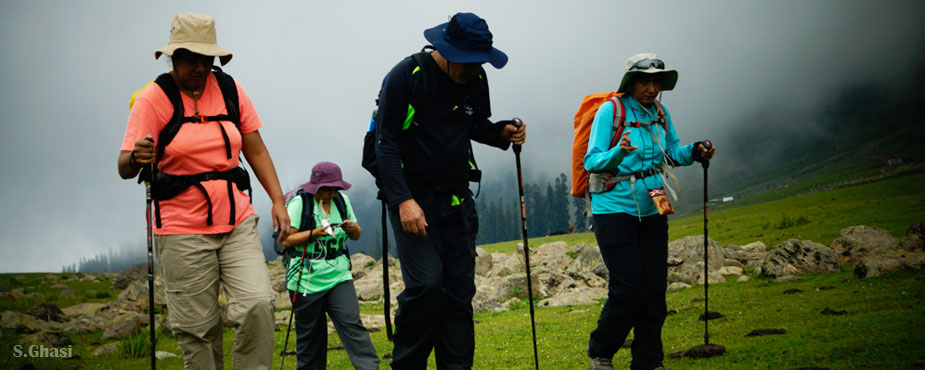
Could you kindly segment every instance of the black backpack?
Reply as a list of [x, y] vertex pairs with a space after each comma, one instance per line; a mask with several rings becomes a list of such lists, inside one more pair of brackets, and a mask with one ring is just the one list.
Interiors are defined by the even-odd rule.
[[[412, 71], [412, 81], [410, 95], [410, 105], [415, 109], [410, 109], [406, 120], [410, 120], [410, 125], [404, 129], [407, 135], [413, 135], [415, 128], [421, 125], [421, 117], [426, 116], [430, 109], [435, 103], [433, 99], [436, 88], [435, 72], [423, 67], [429, 64], [425, 58], [432, 58], [427, 50], [434, 50], [433, 46], [427, 44], [421, 51], [408, 57], [414, 59], [415, 67]], [[378, 163], [376, 153], [376, 130], [379, 125], [380, 119], [378, 109], [373, 109], [368, 129], [365, 134], [361, 164], [374, 178], [378, 190], [377, 199], [386, 201], [378, 168]], [[467, 176], [471, 182], [479, 183], [480, 190], [481, 173], [476, 163], [470, 141], [469, 154], [469, 161], [472, 167]], [[374, 104], [378, 107], [382, 91], [381, 87]], [[383, 87], [388, 75], [383, 78]]]
[[[233, 225], [236, 220], [234, 199], [231, 183], [236, 184], [239, 190], [248, 191], [248, 196], [253, 196], [247, 171], [242, 167], [226, 171], [218, 171], [189, 175], [177, 176], [158, 171], [156, 165], [152, 167], [144, 166], [137, 182], [150, 181], [154, 201], [155, 221], [158, 228], [162, 227], [161, 216], [159, 210], [159, 200], [170, 199], [192, 186], [196, 187], [202, 192], [208, 203], [207, 225], [212, 226], [212, 205], [209, 195], [200, 182], [219, 179], [226, 181], [229, 195], [230, 207], [229, 224]], [[194, 122], [208, 122], [231, 121], [240, 132], [239, 97], [234, 79], [216, 66], [212, 66], [212, 72], [216, 79], [225, 102], [226, 114], [211, 116], [185, 116], [181, 93], [172, 76], [168, 73], [161, 74], [155, 80], [172, 104], [174, 109], [172, 117], [168, 123], [160, 132], [157, 142], [155, 164], [162, 159], [166, 147], [175, 137], [183, 124]], [[219, 125], [225, 143], [227, 159], [231, 159], [231, 149], [229, 137], [223, 126]]]

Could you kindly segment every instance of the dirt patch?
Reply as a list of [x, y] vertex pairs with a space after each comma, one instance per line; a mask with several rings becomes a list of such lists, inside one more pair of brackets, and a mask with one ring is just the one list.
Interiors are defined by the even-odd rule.
[[726, 350], [724, 346], [716, 344], [708, 344], [706, 345], [699, 345], [694, 347], [689, 350], [676, 352], [668, 355], [669, 358], [677, 359], [682, 357], [697, 358], [708, 358], [724, 354]]
[[699, 321], [713, 320], [725, 317], [724, 315], [718, 312], [712, 311], [710, 311], [705, 314], [701, 314], [699, 317]]
[[842, 315], [847, 314], [847, 311], [841, 310], [843, 311], [839, 311], [833, 310], [828, 307], [827, 307], [819, 314], [826, 315]]
[[783, 290], [783, 294], [793, 294], [802, 293], [803, 291], [799, 289], [789, 289], [784, 291]]
[[751, 332], [745, 335], [745, 337], [750, 337], [770, 335], [783, 334], [787, 333], [785, 329], [756, 329]]

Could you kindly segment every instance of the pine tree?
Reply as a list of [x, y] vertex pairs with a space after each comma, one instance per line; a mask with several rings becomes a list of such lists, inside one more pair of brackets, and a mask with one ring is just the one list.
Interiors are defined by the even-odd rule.
[[574, 213], [573, 214], [575, 222], [575, 232], [583, 232], [587, 231], [587, 218], [585, 208], [585, 200], [582, 198], [573, 197], [572, 200], [573, 209]]

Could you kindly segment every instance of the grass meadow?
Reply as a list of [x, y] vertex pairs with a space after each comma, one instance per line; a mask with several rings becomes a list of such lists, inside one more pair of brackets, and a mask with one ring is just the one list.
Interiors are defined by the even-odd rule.
[[[678, 369], [788, 369], [804, 367], [839, 369], [885, 368], [898, 370], [925, 365], [925, 270], [900, 272], [863, 280], [854, 279], [851, 265], [843, 265], [840, 273], [801, 276], [799, 281], [781, 283], [759, 276], [740, 283], [731, 278], [727, 283], [710, 285], [710, 309], [726, 316], [709, 322], [710, 341], [727, 347], [727, 354], [709, 359], [666, 359], [665, 366]], [[823, 192], [806, 192], [814, 186], [797, 184], [770, 194], [762, 194], [759, 202], [744, 198], [740, 203], [726, 204], [710, 213], [710, 236], [723, 245], [761, 241], [771, 247], [789, 238], [806, 239], [829, 245], [844, 227], [861, 224], [884, 229], [900, 238], [910, 224], [925, 221], [925, 171], [917, 170], [889, 178]], [[603, 301], [593, 305], [536, 309], [537, 334], [541, 369], [587, 369], [585, 350], [589, 333], [594, 329]], [[476, 313], [475, 369], [533, 369], [533, 358], [527, 301], [506, 313]], [[117, 354], [100, 358], [90, 356], [92, 350], [108, 341], [100, 340], [101, 332], [72, 336], [75, 359], [36, 359], [14, 358], [11, 349], [19, 337], [5, 331], [0, 338], [0, 354], [14, 370], [28, 362], [40, 368], [129, 369], [148, 367], [147, 357], [130, 357], [131, 353], [148, 353], [127, 347]], [[704, 322], [697, 320], [703, 309], [703, 287], [667, 293], [668, 308], [677, 312], [667, 317], [662, 337], [666, 354], [703, 344]], [[73, 298], [59, 299], [56, 289], [35, 285], [42, 274], [0, 274], [0, 284], [39, 293], [61, 307], [80, 302], [112, 300], [117, 294], [107, 282], [93, 283], [68, 282], [77, 292]], [[702, 214], [695, 214], [670, 220], [670, 240], [702, 233]], [[352, 368], [335, 332], [329, 333], [328, 369]], [[532, 247], [561, 239], [569, 244], [594, 242], [593, 233], [582, 233], [530, 239]], [[392, 350], [383, 329], [370, 333], [381, 358]], [[161, 335], [156, 348], [179, 354], [179, 347], [170, 335]], [[481, 246], [491, 252], [514, 252], [518, 240]], [[0, 300], [1, 310], [22, 310], [39, 302]], [[233, 330], [225, 329], [225, 368], [230, 370]], [[745, 336], [754, 329], [786, 329], [786, 334], [752, 337]], [[628, 368], [630, 353], [621, 349], [614, 358], [615, 368]], [[182, 359], [174, 358], [159, 362], [158, 369], [182, 369]], [[382, 304], [360, 306], [365, 314], [381, 314]], [[276, 332], [276, 352], [282, 351], [286, 327]], [[295, 369], [295, 357], [287, 359], [285, 369]], [[133, 340], [142, 342], [148, 337], [146, 329]], [[823, 316], [822, 311], [835, 311], [842, 314]], [[388, 369], [388, 359], [383, 359], [380, 368]], [[279, 356], [275, 357], [274, 369], [279, 367]], [[88, 289], [96, 290], [96, 294], [86, 295]], [[294, 334], [288, 348], [294, 349]], [[13, 275], [26, 276], [17, 281]], [[430, 368], [436, 368], [431, 357]]]

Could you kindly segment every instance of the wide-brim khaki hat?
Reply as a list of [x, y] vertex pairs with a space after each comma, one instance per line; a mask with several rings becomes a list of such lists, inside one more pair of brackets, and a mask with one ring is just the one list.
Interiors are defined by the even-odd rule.
[[214, 19], [209, 16], [192, 13], [182, 13], [175, 16], [172, 21], [169, 41], [167, 45], [155, 51], [154, 55], [157, 60], [162, 53], [171, 56], [178, 49], [186, 49], [194, 53], [209, 56], [219, 57], [221, 65], [227, 64], [232, 59], [232, 54], [226, 50], [217, 45], [217, 39]]
[[671, 90], [675, 87], [678, 77], [677, 71], [664, 68], [664, 62], [661, 61], [655, 53], [642, 53], [631, 56], [627, 61], [626, 68], [617, 93], [622, 93], [626, 91], [626, 86], [633, 75], [644, 73], [649, 74], [657, 74], [662, 75], [661, 87], [661, 91], [667, 91]]

